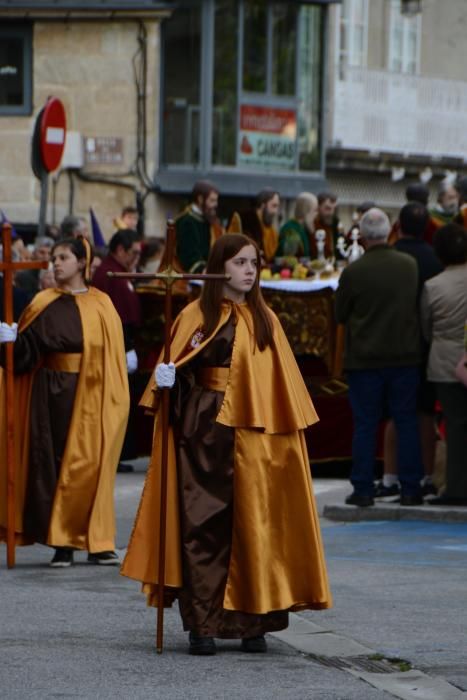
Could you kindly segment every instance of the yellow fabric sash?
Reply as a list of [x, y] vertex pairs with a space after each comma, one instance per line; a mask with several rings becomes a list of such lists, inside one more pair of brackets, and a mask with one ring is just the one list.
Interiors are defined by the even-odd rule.
[[219, 367], [200, 368], [196, 374], [196, 380], [199, 385], [206, 389], [222, 392], [225, 392], [227, 385], [230, 371], [229, 368]]
[[49, 353], [44, 360], [43, 367], [54, 371], [70, 373], [79, 373], [82, 360], [82, 353], [57, 353]]
[[[47, 542], [50, 546], [66, 546], [96, 552], [114, 549], [115, 524], [113, 498], [114, 480], [124, 436], [129, 408], [129, 393], [121, 322], [109, 297], [92, 286], [87, 293], [74, 296], [80, 315], [83, 334], [83, 350], [70, 427], [53, 504]], [[23, 533], [23, 511], [28, 469], [29, 441], [29, 412], [31, 389], [35, 372], [15, 379], [15, 413], [19, 418], [15, 423], [18, 430], [16, 438], [16, 527], [18, 544], [28, 543]], [[49, 289], [37, 294], [21, 317], [19, 327], [20, 333], [51, 303], [64, 293], [57, 289]], [[0, 488], [0, 539], [4, 538], [6, 518], [5, 489]], [[5, 442], [0, 433], [0, 481], [6, 483], [6, 461], [3, 455]], [[4, 425], [4, 392], [0, 404], [0, 432]]]

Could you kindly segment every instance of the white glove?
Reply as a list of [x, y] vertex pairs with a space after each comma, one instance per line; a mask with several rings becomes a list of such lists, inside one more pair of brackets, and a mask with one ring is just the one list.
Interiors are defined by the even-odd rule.
[[127, 370], [128, 374], [131, 374], [135, 372], [138, 368], [138, 359], [135, 350], [131, 350], [126, 353], [126, 358]]
[[168, 364], [161, 363], [156, 366], [155, 373], [155, 377], [158, 388], [172, 388], [175, 382], [176, 371], [174, 363], [172, 361]]
[[4, 343], [15, 342], [17, 337], [17, 332], [18, 324], [14, 323], [10, 325], [4, 322], [0, 322], [0, 343]]

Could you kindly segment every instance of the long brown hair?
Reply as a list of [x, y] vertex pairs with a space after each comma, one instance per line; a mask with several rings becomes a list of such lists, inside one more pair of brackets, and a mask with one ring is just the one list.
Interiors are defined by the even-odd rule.
[[[259, 248], [253, 240], [242, 234], [223, 234], [215, 243], [212, 248], [207, 262], [206, 273], [213, 274], [222, 274], [225, 270], [225, 263], [239, 253], [242, 248], [251, 244], [255, 249], [257, 260], [257, 275], [252, 289], [246, 293], [246, 301], [251, 311], [254, 324], [255, 339], [260, 350], [264, 350], [268, 345], [273, 347], [273, 328], [271, 314], [261, 294], [259, 283], [259, 273], [261, 261]], [[204, 319], [204, 330], [207, 336], [213, 333], [219, 321], [223, 296], [224, 280], [205, 280], [200, 299], [200, 306]]]

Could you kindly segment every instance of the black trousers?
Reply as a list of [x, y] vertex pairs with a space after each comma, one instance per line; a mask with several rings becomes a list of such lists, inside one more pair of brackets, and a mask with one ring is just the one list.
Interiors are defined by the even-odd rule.
[[467, 499], [467, 388], [459, 382], [438, 382], [436, 385], [437, 395], [441, 404], [446, 423], [446, 438], [447, 456], [446, 479], [446, 490], [445, 495], [449, 497]]

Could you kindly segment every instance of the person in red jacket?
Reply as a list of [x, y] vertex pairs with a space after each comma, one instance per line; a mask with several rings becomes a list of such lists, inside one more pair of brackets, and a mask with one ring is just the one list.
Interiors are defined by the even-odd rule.
[[[139, 298], [130, 280], [108, 276], [107, 272], [131, 272], [135, 270], [140, 257], [142, 244], [138, 233], [130, 229], [123, 229], [117, 231], [110, 240], [108, 254], [96, 270], [91, 284], [109, 295], [121, 319], [123, 328], [128, 376], [132, 400], [129, 421], [121, 458], [122, 460], [135, 459], [138, 455], [136, 444], [137, 396], [139, 390], [137, 384], [136, 371], [138, 367], [138, 360], [135, 347], [135, 339], [137, 330], [141, 323], [141, 312]], [[121, 461], [118, 468], [119, 472], [132, 472], [134, 467]]]

